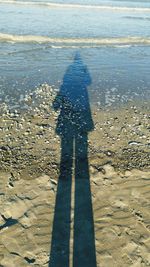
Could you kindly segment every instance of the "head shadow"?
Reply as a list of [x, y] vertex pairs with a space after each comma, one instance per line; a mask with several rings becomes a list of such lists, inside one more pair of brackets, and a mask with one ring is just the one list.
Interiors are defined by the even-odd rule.
[[[52, 232], [51, 247], [49, 263], [49, 267], [59, 267], [63, 266], [68, 267], [70, 266], [70, 232], [73, 227], [73, 248], [72, 255], [73, 267], [96, 267], [95, 237], [94, 228], [94, 224], [92, 204], [88, 157], [88, 133], [94, 129], [88, 94], [88, 87], [92, 82], [87, 66], [84, 63], [78, 51], [75, 55], [73, 63], [68, 67], [64, 76], [62, 84], [53, 104], [54, 109], [60, 112], [57, 120], [56, 133], [61, 137], [61, 149], [60, 172], [58, 182], [55, 206]], [[74, 191], [74, 215], [72, 220], [71, 194], [72, 188], [72, 176], [75, 180]]]

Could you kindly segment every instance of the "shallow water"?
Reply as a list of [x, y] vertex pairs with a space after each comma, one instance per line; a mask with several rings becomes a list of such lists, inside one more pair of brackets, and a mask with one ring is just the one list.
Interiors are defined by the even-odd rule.
[[118, 0], [106, 1], [97, 0], [91, 1], [73, 0], [57, 1], [10, 1], [0, 0], [0, 7], [1, 14], [0, 19], [0, 94], [1, 100], [8, 99], [14, 100], [16, 95], [19, 96], [45, 82], [59, 89], [67, 68], [73, 61], [76, 51], [80, 52], [82, 59], [87, 66], [92, 82], [89, 88], [90, 101], [102, 105], [115, 103], [122, 103], [136, 98], [145, 99], [149, 97], [150, 80], [149, 75], [150, 37], [149, 39], [150, 15], [150, 1], [116, 1]]

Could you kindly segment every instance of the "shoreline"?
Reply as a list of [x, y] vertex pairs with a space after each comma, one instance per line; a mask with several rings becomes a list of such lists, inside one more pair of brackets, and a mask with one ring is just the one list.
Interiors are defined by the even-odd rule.
[[[60, 149], [60, 138], [55, 132], [59, 112], [55, 112], [51, 106], [57, 92], [50, 87], [46, 85], [37, 90], [34, 96], [34, 101], [29, 95], [24, 104], [28, 109], [21, 112], [17, 110], [9, 111], [5, 108], [0, 120], [0, 132], [1, 146], [0, 148], [2, 157], [0, 169], [13, 172], [13, 169], [19, 172], [29, 167], [32, 171], [41, 174], [45, 172], [47, 175], [51, 174], [48, 166], [50, 161], [55, 162], [55, 176], [59, 171]], [[150, 113], [149, 107], [142, 104], [138, 105], [131, 103], [118, 108], [111, 107], [102, 109], [95, 108], [91, 106], [92, 115], [94, 123], [94, 130], [88, 134], [89, 144], [89, 150], [88, 155], [91, 162], [94, 162], [96, 157], [97, 164], [101, 166], [109, 162], [117, 169], [123, 170], [137, 168], [144, 170], [150, 167], [150, 135], [149, 131]], [[43, 160], [41, 155], [43, 155], [45, 163], [42, 163]], [[40, 166], [37, 169], [36, 165]]]

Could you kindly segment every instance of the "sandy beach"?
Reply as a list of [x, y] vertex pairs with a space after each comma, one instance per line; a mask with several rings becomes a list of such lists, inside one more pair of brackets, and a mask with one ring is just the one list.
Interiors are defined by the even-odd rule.
[[[0, 120], [0, 187], [0, 200], [2, 208], [0, 219], [1, 238], [0, 243], [0, 265], [4, 267], [45, 266], [50, 266], [51, 259], [50, 254], [55, 208], [59, 182], [61, 146], [59, 137], [55, 131], [59, 112], [54, 111], [52, 104], [56, 94], [55, 90], [45, 84], [22, 100], [20, 111], [14, 108], [10, 110], [5, 103], [0, 108], [1, 115]], [[150, 266], [150, 227], [149, 204], [150, 198], [149, 194], [150, 186], [150, 120], [149, 105], [132, 102], [118, 108], [96, 109], [92, 107], [92, 116], [94, 123], [94, 130], [89, 133], [88, 140], [89, 181], [90, 185], [95, 239], [95, 250], [97, 267], [141, 267]], [[74, 214], [75, 182], [73, 165], [71, 192], [71, 212], [70, 221], [64, 224], [64, 233], [68, 223], [70, 228], [69, 252], [70, 266], [73, 261], [73, 244]], [[87, 182], [79, 179], [78, 184], [82, 196], [82, 189]], [[88, 232], [88, 221], [84, 225]], [[84, 250], [81, 253], [84, 258]]]

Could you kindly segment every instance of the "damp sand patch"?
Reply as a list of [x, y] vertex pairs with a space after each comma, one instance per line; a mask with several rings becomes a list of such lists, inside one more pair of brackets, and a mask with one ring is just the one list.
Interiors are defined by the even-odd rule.
[[[52, 106], [57, 92], [47, 85], [43, 85], [31, 94], [22, 99], [20, 105], [22, 109], [13, 108], [10, 110], [4, 102], [1, 106], [0, 131], [1, 147], [0, 145], [1, 157], [0, 169], [16, 173], [24, 179], [28, 177], [34, 178], [43, 173], [57, 177], [59, 172], [60, 153], [61, 139], [56, 133], [56, 128], [59, 111], [55, 112]], [[92, 118], [94, 125], [94, 129], [88, 135], [88, 155], [90, 164], [94, 164], [100, 166], [108, 162], [119, 170], [123, 170], [136, 168], [142, 170], [149, 169], [150, 165], [150, 114], [148, 106], [132, 105], [131, 104], [117, 109], [113, 108], [105, 109], [97, 109], [91, 105]]]

